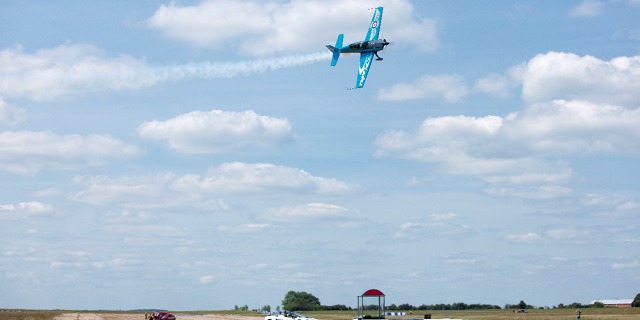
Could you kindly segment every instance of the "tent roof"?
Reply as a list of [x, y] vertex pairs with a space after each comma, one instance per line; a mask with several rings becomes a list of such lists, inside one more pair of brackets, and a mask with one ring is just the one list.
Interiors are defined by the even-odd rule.
[[366, 291], [365, 291], [362, 296], [386, 296], [380, 290], [376, 289], [370, 289]]

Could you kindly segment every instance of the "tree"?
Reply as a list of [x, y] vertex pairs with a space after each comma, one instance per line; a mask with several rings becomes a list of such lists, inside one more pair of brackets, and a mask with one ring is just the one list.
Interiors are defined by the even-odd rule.
[[285, 296], [282, 302], [283, 310], [296, 311], [296, 310], [303, 311], [316, 310], [321, 308], [321, 305], [319, 299], [311, 294], [306, 292], [289, 291]]
[[270, 313], [271, 311], [271, 307], [270, 305], [266, 305], [262, 307], [261, 310], [264, 313]]
[[[415, 307], [410, 304], [406, 303], [398, 305], [398, 310], [409, 311], [411, 311], [415, 309]], [[375, 306], [377, 310], [378, 307], [379, 306]]]
[[519, 310], [520, 309], [525, 309], [527, 308], [527, 304], [523, 301], [525, 300], [520, 300], [520, 303], [517, 304]]
[[640, 293], [638, 293], [632, 302], [632, 307], [640, 307]]

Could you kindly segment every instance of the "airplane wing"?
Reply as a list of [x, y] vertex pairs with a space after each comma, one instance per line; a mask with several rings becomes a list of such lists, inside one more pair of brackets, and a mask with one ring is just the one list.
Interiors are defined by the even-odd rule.
[[367, 52], [365, 53], [361, 53], [360, 56], [360, 63], [358, 71], [357, 79], [356, 84], [356, 88], [362, 88], [364, 85], [373, 59], [374, 53], [372, 52]]
[[378, 40], [379, 36], [379, 32], [381, 25], [382, 15], [383, 11], [383, 7], [376, 7], [373, 15], [371, 23], [364, 41]]

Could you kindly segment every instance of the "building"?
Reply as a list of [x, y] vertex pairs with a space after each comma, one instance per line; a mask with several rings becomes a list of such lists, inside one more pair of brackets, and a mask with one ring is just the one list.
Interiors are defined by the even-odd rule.
[[594, 300], [590, 303], [593, 304], [597, 302], [603, 303], [605, 307], [628, 308], [632, 306], [633, 299], [613, 299], [601, 300], [597, 299], [599, 300]]

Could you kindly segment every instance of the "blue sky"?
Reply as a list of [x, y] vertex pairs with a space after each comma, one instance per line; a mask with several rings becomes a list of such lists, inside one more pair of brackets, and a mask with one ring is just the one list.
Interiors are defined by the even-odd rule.
[[[355, 297], [371, 287], [385, 292], [387, 304], [486, 303], [501, 305], [523, 301], [538, 306], [636, 296], [640, 282], [639, 230], [640, 202], [640, 4], [637, 0], [533, 1], [293, 1], [55, 1], [4, 1], [0, 13], [0, 211], [0, 307], [92, 309], [166, 308], [174, 310], [229, 309], [236, 305], [277, 307], [288, 290], [312, 292], [324, 304], [355, 305]], [[364, 90], [345, 90], [355, 83], [358, 59], [344, 55], [334, 68], [324, 44], [333, 44], [338, 33], [345, 33], [345, 43], [362, 40], [374, 6], [384, 6], [382, 36], [395, 43], [373, 64]]]

